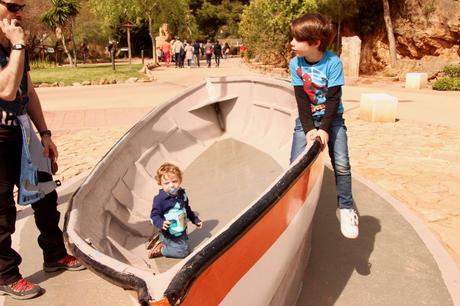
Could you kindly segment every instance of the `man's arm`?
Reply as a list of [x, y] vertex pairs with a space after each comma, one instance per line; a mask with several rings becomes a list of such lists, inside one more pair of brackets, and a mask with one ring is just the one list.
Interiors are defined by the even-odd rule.
[[[27, 111], [38, 132], [42, 132], [48, 130], [43, 113], [40, 101], [31, 81], [29, 73], [27, 73], [28, 83], [28, 92], [29, 102], [28, 106]], [[43, 152], [45, 157], [51, 157], [56, 162], [58, 155], [57, 147], [52, 140], [50, 135], [45, 134], [41, 136], [41, 141], [44, 148]]]
[[[24, 66], [24, 59], [25, 49], [20, 50], [12, 50], [7, 64], [4, 68], [0, 68], [0, 98], [7, 101], [11, 101], [15, 100], [16, 96], [22, 77]], [[13, 45], [18, 44], [24, 44], [25, 41], [23, 29], [16, 24], [17, 20], [12, 20], [11, 23], [6, 19], [0, 21], [0, 31], [2, 31], [6, 37]]]

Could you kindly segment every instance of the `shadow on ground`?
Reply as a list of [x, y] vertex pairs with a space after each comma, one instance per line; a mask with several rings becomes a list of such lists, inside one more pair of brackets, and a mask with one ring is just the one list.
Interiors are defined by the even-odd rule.
[[314, 218], [312, 248], [309, 264], [304, 276], [303, 287], [296, 306], [361, 305], [453, 305], [452, 300], [435, 261], [427, 248], [407, 221], [388, 203], [366, 186], [353, 179], [353, 194], [360, 217], [360, 236], [355, 241], [342, 237], [335, 213], [336, 206], [335, 185], [332, 171], [326, 167], [320, 199]]

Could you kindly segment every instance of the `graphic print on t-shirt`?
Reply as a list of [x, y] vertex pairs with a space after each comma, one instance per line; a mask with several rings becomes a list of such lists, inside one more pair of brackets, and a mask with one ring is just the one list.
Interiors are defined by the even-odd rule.
[[297, 67], [297, 75], [302, 79], [303, 85], [304, 90], [308, 97], [311, 103], [311, 111], [313, 116], [323, 115], [325, 108], [326, 96], [328, 88], [328, 81], [326, 76], [319, 70], [313, 67]]

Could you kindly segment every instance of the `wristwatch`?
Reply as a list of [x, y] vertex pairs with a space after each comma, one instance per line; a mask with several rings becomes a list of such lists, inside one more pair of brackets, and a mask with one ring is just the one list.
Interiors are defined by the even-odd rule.
[[26, 48], [25, 44], [24, 44], [18, 43], [20, 44], [15, 44], [12, 46], [12, 50], [21, 50]]
[[50, 130], [43, 130], [45, 131], [41, 131], [40, 130], [39, 135], [42, 137], [46, 135], [50, 137], [52, 136], [52, 134]]

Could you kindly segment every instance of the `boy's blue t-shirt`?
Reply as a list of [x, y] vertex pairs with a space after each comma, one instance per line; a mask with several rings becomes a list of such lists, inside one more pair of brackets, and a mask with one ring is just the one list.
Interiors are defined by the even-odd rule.
[[[340, 86], [344, 85], [343, 67], [339, 57], [330, 51], [325, 51], [323, 58], [318, 62], [314, 64], [311, 64], [306, 61], [304, 57], [299, 57], [297, 56], [291, 59], [290, 64], [291, 84], [294, 86], [303, 86], [306, 93], [309, 97], [311, 101], [312, 116], [317, 117], [315, 118], [323, 117], [325, 113], [326, 94], [329, 87]], [[337, 113], [343, 113], [344, 110], [341, 97], [340, 99]], [[297, 73], [300, 67], [302, 77]]]

